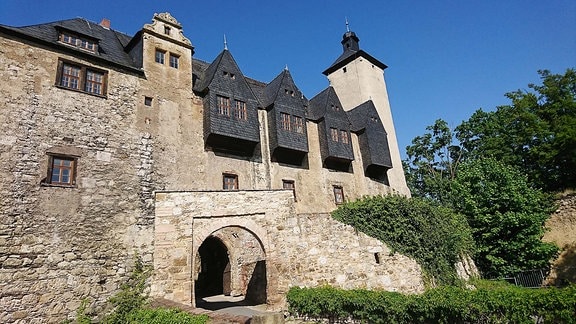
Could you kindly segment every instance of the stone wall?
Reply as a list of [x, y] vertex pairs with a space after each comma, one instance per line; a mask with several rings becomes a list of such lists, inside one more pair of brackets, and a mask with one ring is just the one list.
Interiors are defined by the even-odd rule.
[[[304, 286], [311, 287], [326, 284], [347, 289], [357, 288], [380, 289], [413, 293], [423, 291], [424, 287], [420, 267], [414, 260], [391, 251], [386, 245], [375, 239], [355, 231], [352, 227], [333, 220], [329, 214], [295, 214], [292, 192], [287, 190], [271, 191], [199, 192], [165, 192], [157, 194], [154, 264], [155, 274], [152, 290], [153, 295], [188, 304], [194, 304], [193, 279], [197, 278], [198, 266], [194, 266], [198, 248], [206, 238], [224, 228], [241, 228], [253, 235], [245, 243], [256, 237], [264, 251], [267, 277], [267, 302], [272, 309], [285, 308], [285, 294], [291, 286]], [[228, 244], [229, 254], [234, 255], [234, 247]]]
[[553, 262], [551, 272], [547, 280], [549, 284], [561, 286], [571, 283], [576, 283], [576, 193], [563, 194], [557, 201], [558, 208], [546, 223], [546, 227], [549, 231], [544, 234], [543, 240], [556, 243], [561, 249], [559, 257]]
[[[107, 99], [54, 87], [58, 58], [66, 58], [87, 65], [91, 64], [64, 54], [30, 46], [2, 37], [0, 42], [0, 119], [2, 126], [0, 141], [0, 171], [3, 176], [0, 187], [0, 322], [42, 323], [59, 321], [72, 316], [83, 298], [88, 298], [101, 306], [109, 295], [117, 289], [132, 260], [134, 251], [138, 251], [146, 260], [151, 261], [151, 227], [144, 225], [153, 218], [150, 171], [152, 164], [152, 140], [148, 134], [136, 131], [132, 128], [135, 105], [133, 98], [139, 87], [140, 78], [110, 68]], [[48, 152], [73, 152], [78, 158], [76, 187], [49, 186], [43, 183], [47, 176]]]

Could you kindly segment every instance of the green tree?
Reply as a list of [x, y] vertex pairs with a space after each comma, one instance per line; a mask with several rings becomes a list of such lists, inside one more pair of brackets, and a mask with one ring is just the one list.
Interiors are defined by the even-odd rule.
[[559, 191], [576, 185], [576, 70], [568, 69], [564, 75], [552, 74], [548, 70], [539, 71], [542, 81], [542, 85], [528, 84], [529, 91], [521, 90], [507, 93], [506, 97], [511, 100], [511, 104], [497, 107], [496, 111], [488, 112], [478, 110], [466, 121], [456, 128], [456, 135], [465, 153], [466, 158], [473, 159], [489, 156], [522, 169], [528, 176], [531, 182], [547, 191]]
[[476, 245], [475, 262], [482, 273], [489, 277], [499, 277], [514, 274], [523, 270], [547, 268], [552, 257], [556, 255], [558, 249], [554, 244], [541, 242], [541, 238], [544, 233], [544, 223], [553, 210], [553, 204], [550, 196], [530, 186], [526, 176], [514, 168], [494, 159], [487, 158], [471, 160], [462, 164], [452, 184], [451, 198], [454, 209], [465, 215], [471, 228]]
[[406, 171], [407, 181], [412, 193], [414, 196], [430, 198], [443, 203], [447, 199], [450, 189], [450, 181], [455, 177], [457, 169], [462, 157], [462, 151], [460, 147], [455, 144], [455, 134], [449, 127], [446, 121], [438, 118], [433, 125], [426, 127], [427, 132], [422, 136], [418, 136], [412, 140], [412, 144], [406, 148], [408, 159], [404, 161], [404, 167]]

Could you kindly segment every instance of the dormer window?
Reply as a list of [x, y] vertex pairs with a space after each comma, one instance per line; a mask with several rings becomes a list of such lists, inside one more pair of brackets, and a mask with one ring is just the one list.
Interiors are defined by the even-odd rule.
[[61, 33], [59, 39], [62, 42], [69, 45], [93, 52], [96, 52], [97, 48], [97, 43], [96, 41], [85, 38], [80, 37], [69, 33]]

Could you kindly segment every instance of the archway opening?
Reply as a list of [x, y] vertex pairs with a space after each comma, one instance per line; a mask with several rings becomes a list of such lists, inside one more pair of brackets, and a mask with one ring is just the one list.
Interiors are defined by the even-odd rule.
[[200, 269], [198, 274], [198, 278], [195, 283], [195, 295], [197, 299], [210, 296], [221, 295], [230, 289], [230, 266], [228, 250], [221, 240], [213, 236], [209, 236], [202, 244], [199, 248], [198, 253], [201, 260]]
[[238, 226], [227, 226], [215, 231], [204, 240], [196, 252], [194, 269], [195, 277], [195, 303], [196, 307], [214, 310], [239, 305], [254, 305], [265, 304], [267, 300], [267, 282], [266, 259], [264, 248], [257, 236], [252, 232]]

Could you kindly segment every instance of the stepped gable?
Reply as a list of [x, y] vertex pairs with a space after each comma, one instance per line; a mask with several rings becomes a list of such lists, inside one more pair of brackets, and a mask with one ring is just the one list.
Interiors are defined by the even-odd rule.
[[[350, 136], [350, 122], [333, 87], [328, 87], [310, 100], [309, 118], [314, 121], [318, 121], [319, 129], [319, 137], [321, 154], [325, 167], [344, 171], [348, 170], [350, 162], [354, 160], [354, 156]], [[338, 165], [331, 165], [333, 161]]]
[[[82, 18], [73, 18], [75, 19], [63, 20], [49, 23], [20, 27], [12, 27], [0, 25], [0, 29], [10, 34], [30, 40], [68, 53], [75, 56], [81, 56], [89, 60], [94, 60], [103, 61], [133, 71], [142, 72], [125, 50], [125, 46], [129, 43], [132, 37], [122, 33], [118, 32]], [[97, 42], [97, 51], [94, 52], [66, 44], [59, 40], [59, 35], [63, 32], [68, 32], [73, 35], [93, 41]]]
[[343, 39], [341, 42], [343, 46], [343, 53], [333, 62], [331, 66], [326, 69], [322, 74], [327, 75], [345, 66], [349, 63], [360, 57], [363, 57], [376, 66], [377, 66], [383, 70], [387, 68], [387, 66], [369, 54], [359, 48], [359, 39], [354, 32], [348, 31], [343, 35]]
[[368, 170], [383, 168], [384, 174], [387, 169], [392, 168], [391, 156], [387, 138], [387, 134], [373, 102], [369, 100], [347, 112], [352, 124], [351, 130], [356, 133], [359, 139], [360, 150], [362, 155], [363, 164], [365, 172]]
[[[262, 105], [239, 68], [230, 52], [225, 48], [202, 74], [198, 76], [198, 81], [194, 88], [204, 99], [205, 112], [204, 117], [204, 132], [207, 146], [244, 155], [251, 155], [256, 144], [260, 141], [258, 116], [257, 111]], [[226, 102], [227, 108], [223, 111], [218, 107], [221, 100]], [[244, 113], [239, 112], [239, 105], [245, 107]]]
[[308, 143], [306, 125], [306, 109], [308, 105], [308, 101], [297, 87], [294, 82], [288, 69], [284, 69], [279, 75], [264, 88], [263, 95], [264, 108], [268, 111], [270, 147], [274, 161], [286, 162], [292, 164], [301, 164], [303, 157], [308, 151]]

